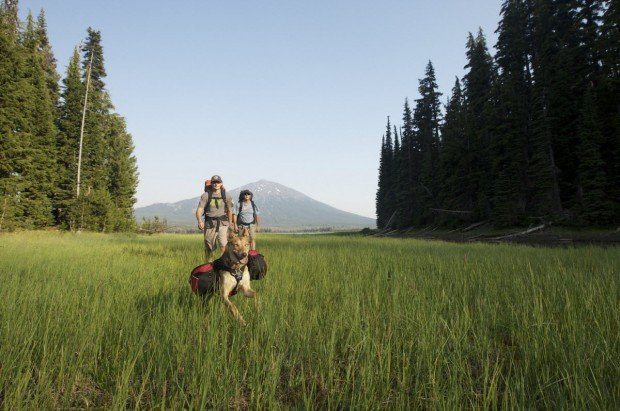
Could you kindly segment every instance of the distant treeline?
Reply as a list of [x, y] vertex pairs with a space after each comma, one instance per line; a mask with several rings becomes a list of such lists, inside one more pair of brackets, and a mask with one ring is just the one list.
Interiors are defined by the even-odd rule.
[[[18, 20], [17, 0], [5, 0], [0, 12], [0, 231], [22, 228], [33, 229], [55, 226], [70, 229], [84, 229], [102, 231], [119, 231], [133, 228], [135, 224], [133, 213], [138, 176], [132, 136], [126, 131], [125, 120], [113, 111], [114, 107], [103, 80], [106, 76], [100, 32], [88, 28], [87, 37], [80, 47], [76, 47], [68, 65], [65, 78], [61, 81], [56, 69], [56, 62], [48, 37], [43, 9], [36, 20], [29, 14], [25, 23]], [[77, 185], [79, 149], [82, 121], [84, 121], [84, 134], [81, 161], [81, 178], [79, 191]], [[85, 117], [83, 118], [87, 84], [88, 90]]]
[[392, 126], [389, 117], [382, 141], [376, 203], [378, 227], [406, 228], [434, 225], [455, 226], [487, 220], [498, 227], [519, 226], [551, 221], [563, 224], [606, 226], [620, 222], [620, 11], [618, 1], [586, 0], [506, 0], [502, 3], [495, 57], [490, 56], [482, 30], [475, 37], [470, 33], [466, 44], [467, 71], [462, 79], [457, 79], [443, 111], [433, 66], [430, 61], [418, 88], [420, 96], [413, 107], [405, 100], [401, 127]]

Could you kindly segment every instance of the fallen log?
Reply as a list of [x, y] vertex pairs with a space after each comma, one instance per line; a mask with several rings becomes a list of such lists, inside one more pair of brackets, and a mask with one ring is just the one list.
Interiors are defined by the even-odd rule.
[[388, 221], [385, 226], [386, 229], [391, 228], [391, 224], [395, 217], [397, 213], [397, 211], [394, 211], [392, 215]]
[[488, 221], [489, 220], [486, 220], [475, 223], [474, 223], [467, 227], [461, 230], [461, 232], [466, 232], [481, 226], [487, 223]]
[[507, 235], [503, 236], [490, 238], [490, 240], [499, 240], [516, 237], [519, 236], [530, 234], [534, 232], [539, 231], [545, 228], [547, 224], [543, 224], [538, 226], [537, 226], [524, 231]]

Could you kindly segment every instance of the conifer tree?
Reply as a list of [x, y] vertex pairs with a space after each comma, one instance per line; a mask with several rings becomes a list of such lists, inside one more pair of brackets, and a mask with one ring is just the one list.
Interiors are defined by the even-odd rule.
[[380, 158], [378, 188], [376, 198], [377, 226], [379, 229], [385, 228], [388, 223], [392, 224], [391, 220], [393, 215], [396, 210], [395, 178], [395, 171], [394, 160], [395, 154], [392, 139], [392, 131], [390, 121], [388, 116], [386, 128], [386, 133], [382, 138], [381, 154]]
[[22, 45], [25, 50], [26, 63], [24, 74], [31, 87], [32, 93], [29, 97], [29, 102], [27, 107], [29, 120], [27, 149], [24, 153], [26, 167], [23, 171], [24, 189], [22, 200], [24, 211], [24, 218], [23, 223], [28, 227], [44, 227], [52, 224], [52, 198], [55, 187], [56, 156], [55, 141], [57, 131], [54, 124], [54, 117], [55, 109], [50, 99], [48, 86], [45, 73], [42, 66], [42, 56], [38, 48], [38, 38], [33, 18], [29, 12], [26, 29], [23, 35]]
[[109, 120], [110, 112], [113, 107], [103, 81], [106, 75], [100, 32], [88, 27], [88, 36], [82, 49], [83, 53], [82, 66], [82, 77], [83, 88], [90, 80], [87, 104], [82, 147], [80, 193], [74, 204], [74, 208], [70, 212], [70, 221], [76, 221], [78, 229], [82, 228], [99, 231], [113, 231], [116, 226], [116, 218], [117, 214], [112, 196], [109, 191], [110, 183], [109, 159], [110, 161]]
[[[444, 121], [441, 134], [442, 138], [440, 156], [440, 182], [439, 202], [442, 208], [456, 212], [468, 211], [468, 202], [466, 190], [468, 179], [468, 164], [467, 159], [463, 154], [467, 152], [465, 131], [464, 100], [460, 81], [457, 76], [451, 95], [446, 106]], [[439, 219], [448, 225], [453, 226], [460, 222], [465, 213], [443, 214]]]
[[44, 76], [37, 53], [32, 16], [29, 15], [25, 31], [16, 35], [13, 31], [18, 22], [13, 21], [17, 2], [12, 2], [3, 12], [0, 21], [0, 53], [3, 66], [0, 75], [0, 133], [2, 137], [2, 169], [0, 173], [0, 188], [2, 199], [1, 225], [9, 229], [18, 227], [29, 228], [43, 227], [51, 224], [51, 202], [50, 197], [53, 190], [54, 166], [54, 133], [53, 116]]
[[[618, 2], [603, 0], [504, 0], [502, 5], [495, 59], [491, 58], [482, 32], [468, 37], [466, 73], [461, 84], [458, 78], [448, 101], [440, 141], [438, 122], [429, 127], [429, 107], [439, 107], [438, 103], [428, 105], [430, 75], [420, 82], [420, 94], [413, 115], [406, 100], [400, 137], [395, 133], [393, 156], [396, 199], [400, 228], [432, 223], [454, 225], [462, 223], [464, 218], [491, 219], [496, 226], [528, 224], [533, 220], [602, 225], [620, 222], [620, 112], [617, 105], [620, 98], [620, 14]], [[432, 216], [426, 212], [434, 203], [446, 210]], [[388, 140], [384, 137], [382, 149], [384, 155]]]
[[[108, 232], [128, 229], [134, 226], [133, 207], [138, 177], [131, 136], [127, 133], [124, 120], [118, 115], [112, 112], [113, 106], [104, 82], [105, 72], [103, 51], [100, 32], [89, 28], [87, 38], [83, 49], [82, 72], [82, 81], [78, 82], [79, 70], [75, 55], [72, 60], [66, 81], [60, 122], [63, 136], [59, 144], [67, 154], [77, 156], [79, 145], [79, 128], [83, 106], [83, 101], [87, 101], [82, 148], [80, 195], [73, 200], [68, 195], [74, 167], [65, 163], [68, 172], [63, 183], [63, 193], [60, 203], [64, 203], [68, 210], [63, 218], [70, 227]], [[86, 84], [90, 86], [87, 99], [85, 98]]]
[[24, 154], [28, 148], [30, 137], [28, 130], [31, 126], [28, 107], [33, 90], [24, 73], [26, 64], [24, 50], [16, 41], [16, 35], [13, 31], [16, 24], [12, 19], [12, 12], [6, 4], [0, 15], [0, 69], [0, 137], [0, 215], [0, 230], [10, 230], [22, 226], [24, 209], [22, 198], [26, 187], [24, 173], [28, 166], [27, 159]]
[[57, 190], [55, 198], [56, 222], [67, 229], [77, 229], [77, 221], [68, 219], [75, 200], [76, 194], [78, 151], [81, 121], [84, 97], [84, 86], [81, 81], [80, 62], [80, 55], [76, 47], [68, 65], [66, 75], [62, 82], [61, 101], [59, 108], [58, 126], [60, 131], [57, 139], [58, 157], [58, 164], [59, 168]]
[[488, 52], [485, 37], [480, 29], [475, 39], [470, 32], [467, 44], [467, 56], [468, 62], [465, 67], [469, 69], [463, 78], [465, 103], [465, 143], [466, 151], [464, 155], [466, 159], [468, 180], [466, 186], [467, 209], [473, 211], [478, 218], [483, 219], [490, 217], [491, 207], [490, 202], [492, 194], [492, 165], [490, 149], [491, 137], [487, 124], [490, 108], [491, 92], [494, 76], [494, 69], [492, 59]]
[[56, 59], [54, 56], [48, 36], [47, 31], [47, 25], [44, 11], [42, 8], [37, 18], [36, 31], [37, 50], [41, 60], [41, 64], [46, 76], [46, 81], [49, 91], [50, 99], [54, 107], [58, 107], [59, 91], [59, 85], [60, 77], [57, 71]]
[[498, 95], [497, 104], [494, 108], [493, 119], [496, 123], [492, 145], [493, 149], [493, 215], [496, 226], [508, 226], [521, 224], [525, 222], [528, 198], [527, 183], [528, 147], [531, 139], [532, 123], [532, 78], [531, 13], [529, 0], [506, 0], [501, 7], [502, 18], [497, 31], [498, 35], [497, 52], [495, 58], [499, 72], [496, 87]]
[[382, 230], [387, 222], [386, 212], [385, 201], [387, 186], [387, 181], [388, 165], [387, 165], [389, 153], [387, 153], [386, 146], [385, 137], [383, 134], [381, 144], [380, 157], [378, 175], [378, 186], [375, 200], [377, 221], [377, 227]]
[[87, 76], [90, 76], [90, 84], [85, 121], [81, 170], [81, 188], [86, 196], [96, 191], [106, 191], [109, 184], [107, 180], [108, 174], [105, 164], [108, 155], [107, 151], [108, 145], [106, 141], [106, 118], [113, 107], [106, 89], [104, 81], [106, 74], [104, 63], [103, 48], [101, 44], [101, 33], [88, 27], [88, 35], [83, 50], [82, 68], [83, 84], [87, 83]]
[[552, 20], [552, 9], [548, 1], [533, 1], [531, 14], [533, 83], [532, 92], [532, 127], [528, 150], [528, 215], [535, 217], [542, 217], [553, 220], [564, 215], [560, 189], [560, 175], [561, 171], [557, 164], [557, 157], [554, 131], [552, 99], [548, 96], [552, 93], [553, 63], [553, 56], [557, 49], [555, 36], [552, 30], [548, 30], [547, 20]]
[[55, 60], [48, 40], [44, 11], [35, 22], [30, 12], [23, 30], [19, 29], [16, 0], [5, 0], [0, 11], [0, 124], [0, 230], [44, 227], [54, 223], [71, 228], [83, 228], [104, 231], [128, 230], [134, 227], [133, 209], [138, 176], [131, 135], [127, 132], [124, 118], [112, 112], [113, 107], [103, 81], [105, 74], [100, 33], [91, 29], [84, 48], [85, 58], [81, 65], [92, 65], [93, 87], [86, 113], [86, 136], [84, 169], [86, 193], [76, 199], [76, 180], [77, 156], [85, 92], [84, 83], [86, 73], [80, 71], [80, 57], [77, 49], [69, 64], [60, 102]]
[[596, 118], [595, 109], [591, 90], [589, 89], [585, 92], [583, 107], [581, 115], [579, 132], [580, 142], [577, 150], [579, 158], [578, 175], [579, 194], [581, 207], [580, 214], [587, 224], [594, 225], [606, 225], [611, 223], [614, 215], [614, 205], [605, 191], [608, 185], [604, 171], [604, 163], [601, 158], [599, 143], [602, 139], [599, 129], [599, 124]]
[[575, 14], [574, 2], [552, 2], [539, 0], [534, 2], [532, 11], [533, 31], [535, 83], [544, 97], [546, 108], [545, 116], [547, 120], [557, 169], [559, 190], [563, 209], [571, 208], [577, 200], [576, 170], [577, 158], [575, 150], [579, 141], [577, 133], [580, 108], [585, 87], [585, 61], [577, 33], [578, 26]]
[[116, 213], [114, 231], [126, 231], [132, 229], [135, 224], [133, 209], [136, 200], [135, 196], [138, 182], [138, 174], [137, 170], [136, 159], [133, 153], [134, 148], [131, 135], [126, 131], [126, 127], [124, 119], [118, 115], [114, 114], [109, 117], [109, 124], [110, 126], [108, 140], [110, 144], [110, 157], [108, 166], [110, 174], [109, 179], [110, 182], [109, 191], [113, 200]]
[[426, 67], [424, 78], [419, 80], [419, 88], [420, 98], [416, 100], [416, 105], [413, 116], [413, 121], [420, 146], [420, 175], [416, 190], [420, 205], [419, 223], [426, 223], [430, 221], [431, 215], [430, 208], [436, 207], [436, 198], [438, 189], [439, 147], [440, 142], [439, 129], [441, 118], [441, 104], [439, 99], [441, 95], [438, 91], [433, 64], [429, 61]]
[[536, 83], [533, 88], [532, 110], [533, 114], [532, 123], [532, 128], [528, 151], [527, 184], [528, 198], [527, 211], [528, 215], [534, 217], [541, 217], [547, 220], [554, 220], [563, 215], [563, 209], [560, 196], [558, 170], [555, 161], [555, 154], [552, 139], [551, 122], [548, 116], [548, 105], [544, 85]]
[[417, 199], [415, 195], [415, 186], [417, 182], [416, 176], [419, 169], [419, 165], [415, 138], [413, 119], [413, 115], [407, 99], [406, 98], [404, 105], [402, 121], [403, 119], [403, 124], [401, 132], [400, 150], [398, 154], [398, 166], [395, 171], [396, 179], [396, 208], [398, 211], [398, 221], [401, 228], [411, 227], [414, 223], [414, 216], [419, 213], [419, 207]]
[[[601, 58], [601, 71], [595, 88], [594, 97], [597, 108], [597, 117], [601, 124], [600, 130], [602, 135], [601, 150], [601, 157], [605, 165], [605, 170], [609, 186], [607, 193], [615, 204], [620, 203], [620, 161], [616, 160], [620, 157], [620, 111], [617, 104], [620, 99], [620, 4], [616, 1], [607, 1], [600, 28], [600, 34], [597, 40]], [[619, 218], [620, 211], [616, 207], [615, 216], [616, 222]]]
[[5, 25], [6, 35], [14, 40], [17, 38], [19, 30], [18, 5], [19, 0], [4, 0], [3, 6], [0, 10], [1, 15]]
[[607, 1], [602, 19], [600, 33], [599, 46], [602, 62], [602, 72], [609, 78], [617, 79], [620, 78], [620, 4], [616, 1]]
[[385, 140], [386, 150], [386, 166], [387, 171], [386, 176], [386, 188], [384, 200], [385, 204], [384, 205], [387, 219], [385, 223], [391, 225], [394, 220], [390, 221], [396, 210], [395, 173], [395, 165], [394, 160], [395, 156], [394, 143], [396, 136], [392, 140], [392, 130], [389, 116], [388, 115], [386, 127], [386, 136]]

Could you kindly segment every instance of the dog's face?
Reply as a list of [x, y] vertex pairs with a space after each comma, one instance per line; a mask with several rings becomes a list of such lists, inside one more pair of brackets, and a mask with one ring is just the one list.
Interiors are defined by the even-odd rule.
[[248, 253], [250, 248], [249, 235], [245, 229], [242, 236], [238, 236], [232, 231], [229, 233], [227, 247], [226, 245], [226, 250], [233, 262], [241, 264], [247, 264], [248, 260]]

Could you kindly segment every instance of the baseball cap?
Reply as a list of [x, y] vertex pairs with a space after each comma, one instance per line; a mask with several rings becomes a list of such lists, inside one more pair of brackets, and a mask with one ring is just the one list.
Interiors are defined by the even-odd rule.
[[211, 182], [214, 183], [219, 183], [217, 182], [221, 183], [222, 181], [221, 177], [218, 175], [213, 175], [211, 178]]

